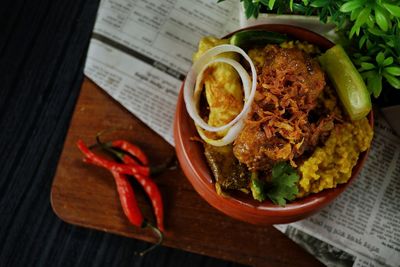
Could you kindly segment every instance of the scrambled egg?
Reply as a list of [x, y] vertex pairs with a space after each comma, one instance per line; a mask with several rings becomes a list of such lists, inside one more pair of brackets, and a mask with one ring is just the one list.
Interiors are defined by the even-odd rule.
[[[209, 113], [208, 124], [212, 126], [219, 126], [224, 125], [232, 120], [239, 114], [243, 107], [243, 95], [242, 84], [239, 76], [235, 69], [229, 65], [224, 63], [214, 63], [204, 72], [204, 82], [206, 98], [209, 106]], [[221, 40], [214, 37], [205, 37], [200, 40], [198, 51], [194, 54], [193, 59], [194, 62], [206, 51], [215, 46], [229, 43], [229, 39], [223, 39]], [[228, 52], [219, 55], [216, 57], [221, 57], [230, 58], [239, 61], [238, 53]], [[221, 137], [226, 133], [224, 132], [217, 133], [217, 138]]]
[[351, 176], [353, 168], [356, 164], [360, 153], [367, 150], [369, 148], [373, 135], [373, 131], [367, 119], [367, 118], [338, 125], [334, 129], [323, 147], [317, 147], [311, 157], [306, 160], [298, 167], [301, 174], [301, 178], [299, 182], [299, 197], [305, 196], [311, 193], [316, 193], [329, 188], [334, 188], [339, 184], [346, 183]]

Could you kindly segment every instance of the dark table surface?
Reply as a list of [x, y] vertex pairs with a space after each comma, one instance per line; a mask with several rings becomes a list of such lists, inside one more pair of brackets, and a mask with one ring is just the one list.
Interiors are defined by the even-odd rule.
[[0, 10], [0, 210], [0, 266], [189, 266], [240, 266], [229, 262], [163, 247], [142, 258], [135, 257], [133, 252], [148, 247], [148, 243], [70, 225], [59, 220], [51, 209], [49, 196], [52, 182], [82, 80], [85, 57], [99, 2], [95, 0], [34, 0], [3, 0]]

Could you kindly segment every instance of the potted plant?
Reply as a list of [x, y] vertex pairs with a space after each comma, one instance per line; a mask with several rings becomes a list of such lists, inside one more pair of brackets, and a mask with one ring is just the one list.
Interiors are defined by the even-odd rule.
[[[261, 23], [288, 24], [304, 27], [317, 32], [340, 44], [345, 47], [354, 64], [362, 76], [372, 97], [373, 102], [380, 107], [395, 130], [400, 134], [400, 86], [400, 0], [394, 0], [299, 0], [239, 0], [242, 4], [243, 9], [241, 21], [243, 25], [253, 25]], [[397, 125], [390, 117], [397, 118]]]

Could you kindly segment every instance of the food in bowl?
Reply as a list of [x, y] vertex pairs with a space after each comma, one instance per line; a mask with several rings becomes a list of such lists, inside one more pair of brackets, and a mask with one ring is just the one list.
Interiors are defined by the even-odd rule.
[[[348, 181], [361, 152], [367, 150], [371, 143], [373, 132], [366, 117], [370, 107], [370, 102], [366, 101], [365, 92], [361, 90], [361, 96], [356, 97], [357, 107], [351, 100], [345, 101], [347, 97], [359, 94], [358, 87], [350, 94], [342, 94], [339, 102], [336, 91], [347, 89], [352, 80], [343, 81], [335, 77], [335, 71], [329, 70], [327, 76], [317, 59], [321, 54], [318, 47], [304, 42], [296, 41], [288, 41], [285, 35], [273, 34], [273, 38], [268, 38], [270, 33], [257, 31], [245, 31], [233, 36], [229, 39], [206, 37], [200, 41], [198, 51], [194, 56], [194, 64], [185, 82], [184, 95], [187, 111], [194, 121], [200, 137], [192, 137], [203, 143], [204, 153], [215, 180], [215, 186], [217, 193], [223, 196], [235, 191], [240, 191], [261, 202], [269, 199], [276, 204], [283, 205], [287, 202], [327, 189]], [[321, 61], [325, 65], [332, 61], [332, 55]], [[335, 59], [342, 60], [343, 51], [339, 51], [339, 57]], [[343, 69], [344, 72], [357, 70]]]

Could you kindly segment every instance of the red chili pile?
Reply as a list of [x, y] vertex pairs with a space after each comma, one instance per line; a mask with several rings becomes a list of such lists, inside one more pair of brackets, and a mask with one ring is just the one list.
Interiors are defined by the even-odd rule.
[[[121, 162], [110, 160], [98, 154], [96, 154], [87, 147], [82, 140], [78, 140], [77, 145], [81, 152], [85, 155], [84, 162], [88, 163], [108, 169], [112, 174], [114, 178], [122, 207], [124, 213], [128, 219], [133, 225], [144, 228], [149, 227], [158, 235], [159, 241], [154, 245], [138, 254], [142, 256], [162, 243], [164, 230], [163, 219], [163, 205], [161, 195], [157, 186], [150, 177], [150, 169], [148, 159], [145, 153], [137, 146], [124, 140], [116, 140], [106, 143], [101, 142], [99, 136], [97, 136], [97, 144], [92, 147], [99, 147], [103, 150], [117, 157]], [[157, 223], [157, 227], [153, 226], [144, 218], [140, 209], [137, 204], [134, 191], [128, 179], [127, 175], [135, 177], [150, 199], [153, 207]]]

